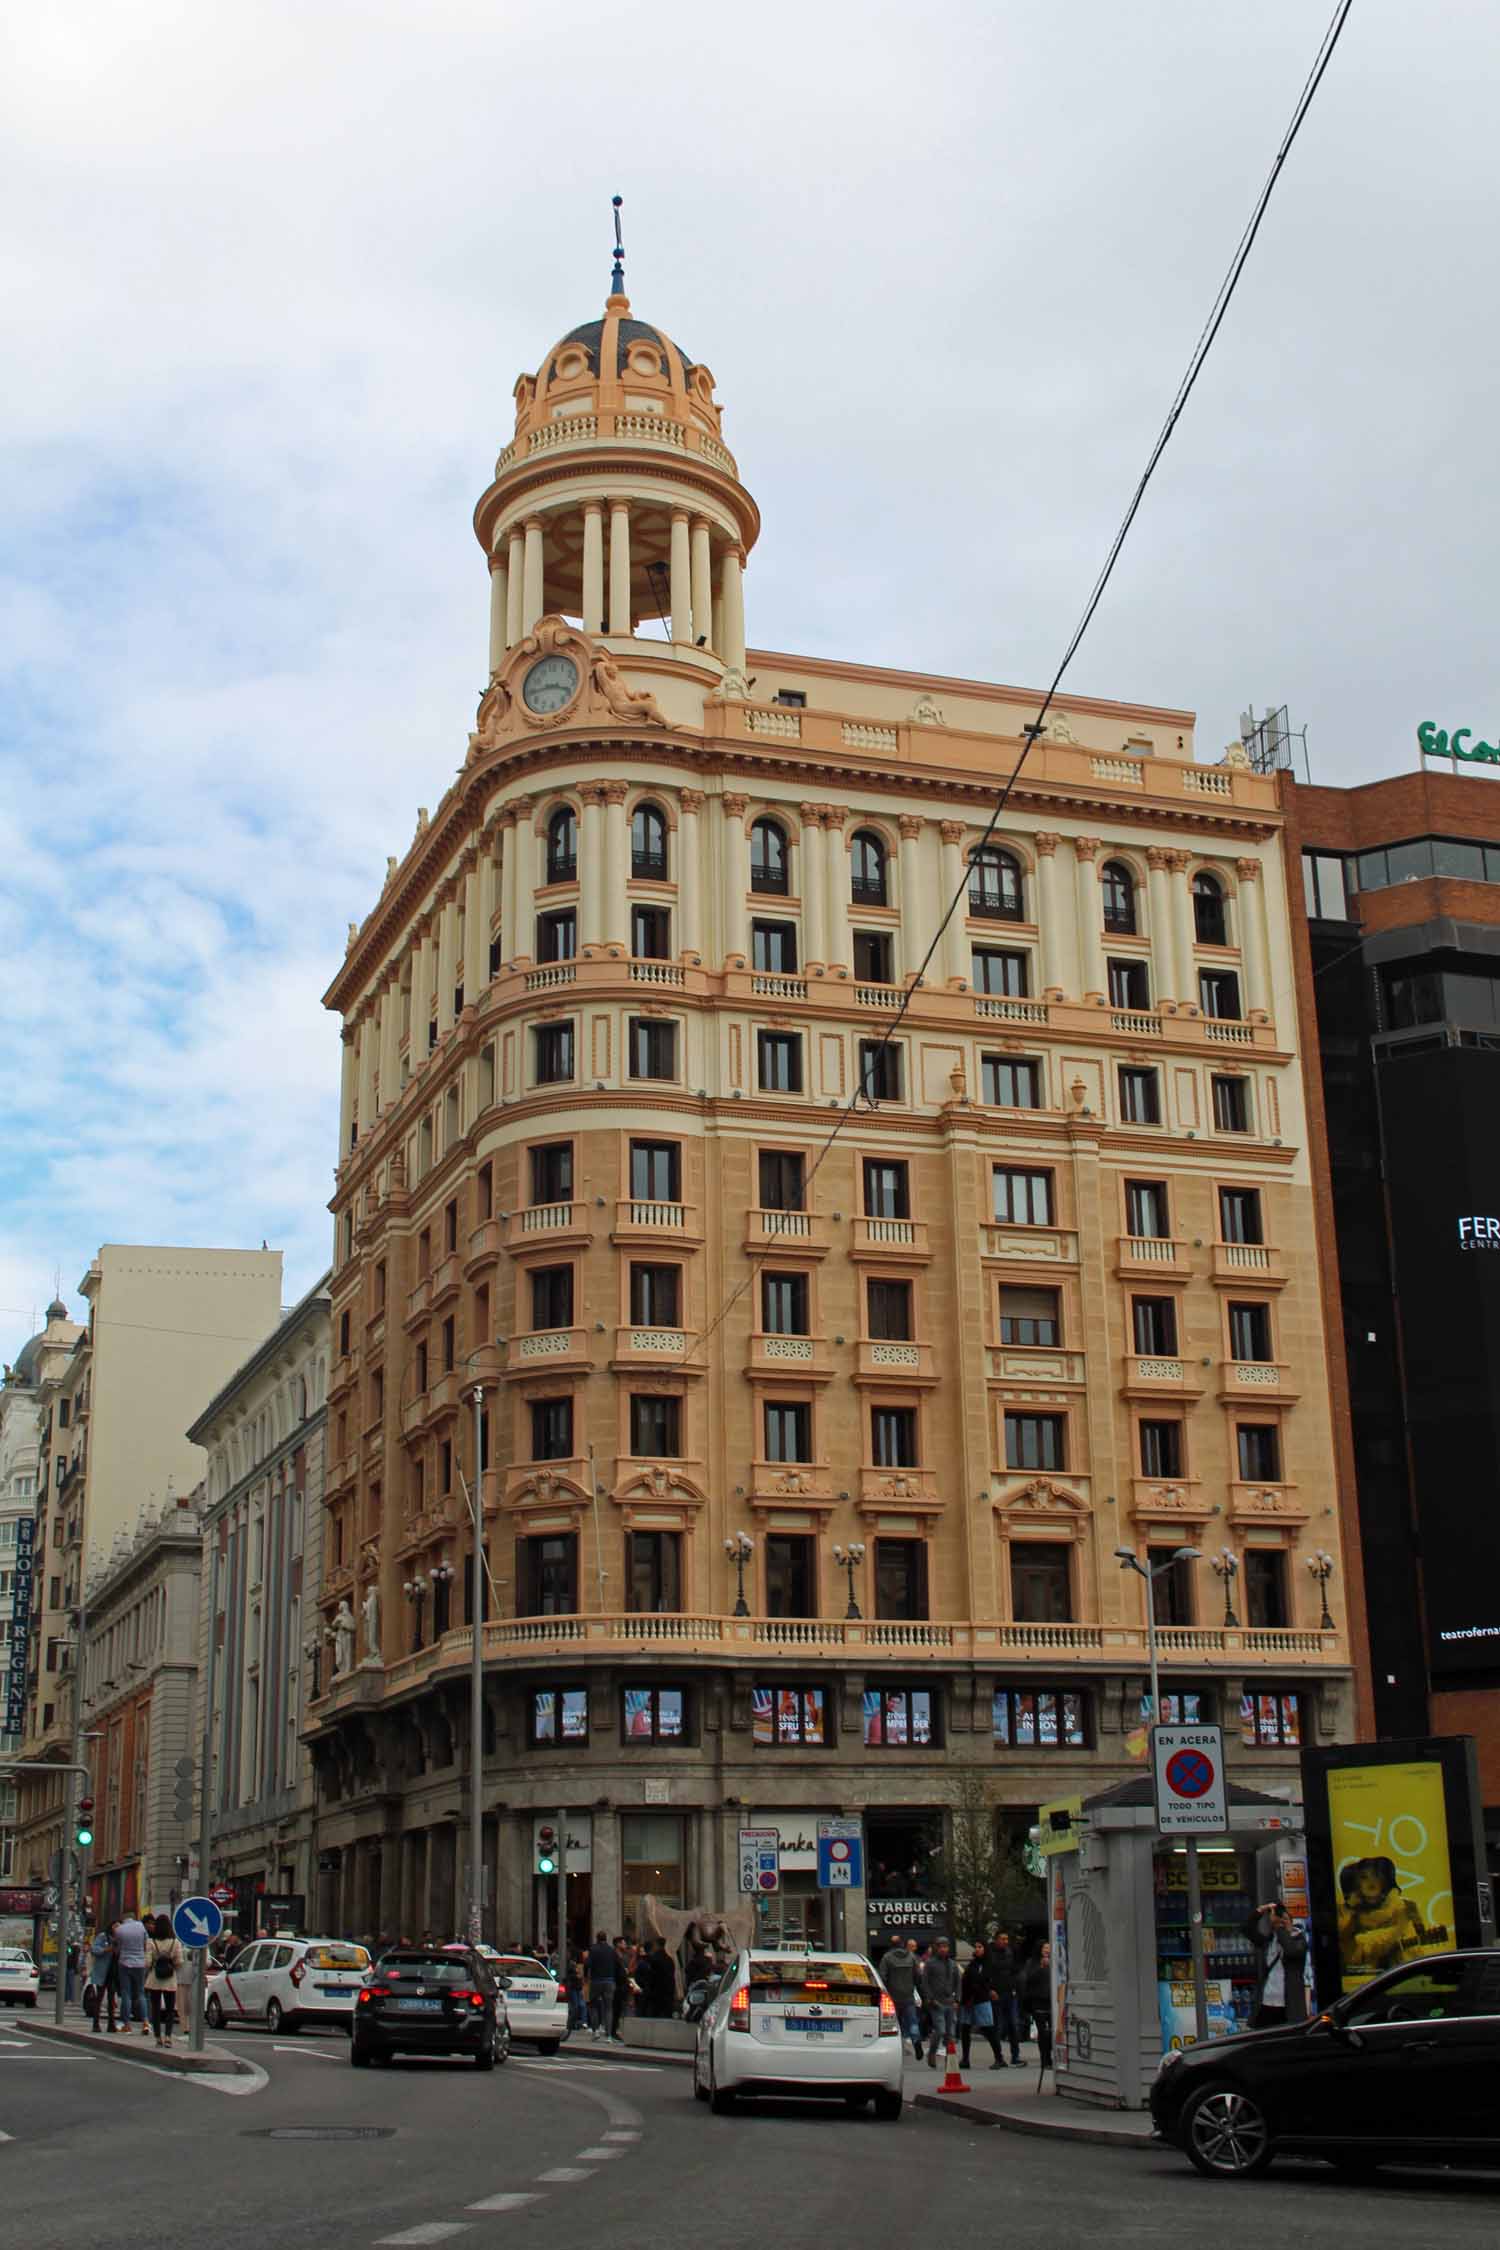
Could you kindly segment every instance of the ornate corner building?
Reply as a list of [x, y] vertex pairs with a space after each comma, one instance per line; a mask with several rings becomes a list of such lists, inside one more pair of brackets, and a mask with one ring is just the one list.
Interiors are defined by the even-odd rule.
[[941, 1920], [943, 1814], [968, 1770], [1014, 1832], [1047, 1800], [1116, 1781], [1138, 1756], [1149, 1652], [1142, 1579], [1119, 1562], [1200, 1549], [1153, 1584], [1168, 1708], [1225, 1722], [1242, 1779], [1292, 1787], [1299, 1743], [1349, 1731], [1352, 1699], [1325, 1327], [1277, 784], [1243, 762], [1196, 763], [1190, 713], [1070, 697], [1035, 744], [998, 828], [988, 824], [1038, 701], [1020, 689], [746, 649], [743, 586], [760, 519], [723, 437], [712, 377], [617, 295], [516, 385], [516, 428], [474, 517], [490, 576], [490, 676], [461, 772], [387, 877], [326, 996], [344, 1022], [321, 1605], [325, 1657], [307, 1717], [318, 1786], [319, 1925], [380, 1933], [452, 1928], [466, 1892], [472, 1485], [482, 1501], [483, 1803], [493, 1934], [556, 1930], [553, 1885], [536, 1875], [536, 1824], [567, 1816], [572, 1928], [627, 1925], [640, 1898], [729, 1903], [741, 1824], [779, 1827], [786, 1927], [822, 1929], [810, 1848], [819, 1814], [862, 1811], [870, 1887], [851, 1901], [851, 1936], [877, 1939], [904, 1892]]

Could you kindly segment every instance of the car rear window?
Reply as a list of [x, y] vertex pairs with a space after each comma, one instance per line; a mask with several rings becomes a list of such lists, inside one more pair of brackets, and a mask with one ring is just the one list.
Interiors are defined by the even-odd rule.
[[391, 1981], [410, 1980], [464, 1987], [473, 1984], [475, 1972], [472, 1964], [465, 1960], [440, 1956], [418, 1956], [384, 1960], [381, 1965], [382, 1974]]
[[320, 1970], [344, 1968], [364, 1968], [369, 1965], [370, 1957], [366, 1949], [359, 1945], [331, 1943], [308, 1947], [305, 1958], [306, 1964], [310, 1969]]
[[749, 1968], [753, 2000], [763, 2003], [804, 2000], [849, 2005], [878, 2005], [880, 1987], [872, 1969], [865, 1963], [810, 1958], [803, 1960], [752, 1960]]
[[505, 1974], [524, 1978], [551, 1981], [551, 1972], [543, 1965], [530, 1958], [503, 1955], [498, 1961], [491, 1964]]

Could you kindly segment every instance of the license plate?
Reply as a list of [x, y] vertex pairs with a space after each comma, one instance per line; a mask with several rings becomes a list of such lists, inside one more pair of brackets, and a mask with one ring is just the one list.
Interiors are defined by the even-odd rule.
[[513, 1986], [510, 1991], [509, 1998], [518, 2001], [540, 2001], [544, 1996], [541, 1990], [536, 1988]]
[[443, 2005], [441, 1997], [398, 1997], [391, 2003], [395, 2009], [407, 2012], [441, 2012]]
[[839, 2031], [842, 2027], [840, 2020], [787, 2015], [783, 2020], [788, 2030], [819, 2034]]
[[315, 1988], [320, 1994], [330, 1997], [352, 1997], [358, 1988], [338, 1985], [320, 1985]]

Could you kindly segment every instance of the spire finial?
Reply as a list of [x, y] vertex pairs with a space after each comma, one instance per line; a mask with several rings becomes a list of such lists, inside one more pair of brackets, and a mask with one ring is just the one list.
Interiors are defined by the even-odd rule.
[[612, 271], [611, 294], [620, 295], [624, 293], [624, 275], [623, 270], [624, 252], [622, 234], [621, 210], [623, 198], [618, 193], [612, 197], [614, 224], [614, 259]]

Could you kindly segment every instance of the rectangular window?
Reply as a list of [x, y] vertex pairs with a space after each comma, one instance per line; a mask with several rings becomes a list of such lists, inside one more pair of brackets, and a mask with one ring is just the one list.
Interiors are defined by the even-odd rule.
[[680, 1326], [681, 1268], [676, 1265], [632, 1264], [630, 1270], [630, 1316], [633, 1324], [674, 1330]]
[[1132, 1297], [1132, 1323], [1134, 1350], [1139, 1355], [1149, 1357], [1175, 1357], [1177, 1352], [1177, 1309], [1174, 1297]]
[[872, 1460], [875, 1467], [892, 1469], [918, 1466], [917, 1412], [913, 1407], [876, 1407], [871, 1410], [871, 1432]]
[[797, 1534], [767, 1534], [765, 1541], [765, 1563], [767, 1616], [781, 1619], [806, 1618], [815, 1615], [814, 1591], [815, 1587], [814, 1543], [811, 1537]]
[[909, 1218], [910, 1210], [908, 1166], [905, 1161], [868, 1158], [863, 1159], [864, 1215], [874, 1218]]
[[928, 1609], [927, 1548], [924, 1539], [884, 1538], [875, 1540], [874, 1556], [876, 1616], [878, 1620], [911, 1622], [927, 1620]]
[[630, 1194], [633, 1201], [678, 1203], [681, 1199], [681, 1145], [675, 1142], [633, 1140], [630, 1144]]
[[675, 1396], [650, 1394], [631, 1394], [629, 1403], [631, 1452], [633, 1456], [660, 1459], [681, 1457], [681, 1399]]
[[1062, 1543], [1018, 1541], [1011, 1544], [1011, 1583], [1013, 1618], [1020, 1623], [1054, 1623], [1071, 1621], [1071, 1547]]
[[1247, 1619], [1247, 1624], [1253, 1629], [1285, 1629], [1288, 1623], [1286, 1572], [1286, 1556], [1281, 1550], [1247, 1549], [1243, 1557], [1243, 1574]]
[[1221, 1240], [1226, 1243], [1258, 1245], [1264, 1241], [1260, 1193], [1258, 1189], [1220, 1187], [1218, 1197]]
[[858, 1044], [858, 1073], [860, 1087], [868, 1100], [898, 1101], [902, 1099], [903, 1053], [900, 1045], [882, 1040], [861, 1040]]
[[762, 1684], [751, 1687], [752, 1741], [756, 1747], [790, 1746], [826, 1746], [829, 1739], [826, 1723], [825, 1691], [822, 1687]]
[[623, 1691], [623, 1733], [626, 1743], [682, 1743], [686, 1733], [686, 1691], [680, 1687], [650, 1687], [628, 1686]]
[[534, 1026], [533, 1032], [534, 1058], [534, 1081], [540, 1085], [570, 1081], [574, 1074], [574, 1026], [572, 1022]]
[[[1163, 1693], [1160, 1697], [1160, 1723], [1167, 1725], [1194, 1725], [1211, 1722], [1213, 1700], [1197, 1692]], [[1151, 1725], [1154, 1715], [1149, 1693], [1139, 1697], [1137, 1709], [1141, 1725]]]
[[1211, 1080], [1214, 1127], [1221, 1132], [1245, 1133], [1250, 1129], [1248, 1080], [1237, 1077], [1214, 1075]]
[[1281, 1464], [1278, 1428], [1271, 1424], [1239, 1424], [1237, 1428], [1238, 1473], [1242, 1482], [1279, 1482], [1281, 1478]]
[[757, 920], [752, 923], [752, 965], [755, 971], [767, 974], [795, 974], [798, 966], [797, 926], [789, 921]]
[[[351, 1316], [349, 1311], [345, 1310], [340, 1314], [339, 1329], [339, 1352], [341, 1356], [347, 1356], [350, 1350]], [[62, 1421], [62, 1410], [66, 1405], [67, 1401], [59, 1401], [59, 1425]]]
[[987, 1105], [1033, 1109], [1042, 1106], [1042, 1072], [1040, 1063], [1035, 1060], [1018, 1060], [986, 1053], [982, 1059], [983, 1099]]
[[867, 1284], [868, 1335], [875, 1340], [910, 1340], [913, 1336], [912, 1313], [912, 1285], [906, 1281], [870, 1279]]
[[1143, 1419], [1139, 1426], [1139, 1447], [1141, 1472], [1143, 1476], [1155, 1478], [1175, 1478], [1183, 1475], [1183, 1428], [1180, 1421], [1173, 1419]]
[[627, 1534], [627, 1604], [634, 1613], [672, 1613], [681, 1610], [681, 1534], [674, 1531], [633, 1531]]
[[878, 985], [893, 984], [893, 946], [890, 932], [857, 930], [853, 934], [853, 966], [855, 979], [859, 982]]
[[986, 947], [973, 947], [971, 954], [971, 979], [974, 991], [982, 994], [1009, 997], [1026, 997], [1029, 985], [1027, 954], [1019, 951]]
[[925, 1688], [875, 1688], [865, 1689], [863, 1696], [863, 1739], [865, 1747], [886, 1747], [901, 1748], [930, 1746], [935, 1742], [933, 1690]]
[[1146, 961], [1130, 958], [1110, 958], [1107, 963], [1108, 998], [1111, 1008], [1129, 1011], [1148, 1011], [1150, 1007], [1149, 974]]
[[803, 1085], [803, 1042], [800, 1034], [760, 1030], [757, 1034], [758, 1082], [760, 1090], [778, 1092], [801, 1092]]
[[1166, 1183], [1158, 1181], [1127, 1181], [1125, 1189], [1127, 1232], [1130, 1237], [1145, 1239], [1165, 1239], [1169, 1233], [1168, 1200]]
[[1206, 1017], [1239, 1021], [1242, 1014], [1238, 976], [1231, 970], [1200, 970], [1199, 976], [1201, 1013]]
[[1003, 1418], [1007, 1468], [1059, 1470], [1065, 1467], [1065, 1443], [1066, 1421], [1065, 1416], [1008, 1410]]
[[582, 1745], [588, 1740], [588, 1699], [586, 1687], [536, 1690], [532, 1698], [531, 1738], [534, 1745]]
[[1160, 1123], [1159, 1077], [1155, 1069], [1122, 1065], [1118, 1073], [1121, 1118], [1124, 1122], [1154, 1126]]
[[1087, 1701], [1083, 1691], [1002, 1687], [994, 1690], [992, 1704], [992, 1736], [997, 1747], [1031, 1749], [1040, 1747], [1087, 1748]]
[[571, 1396], [535, 1399], [530, 1403], [532, 1461], [540, 1461], [571, 1458], [573, 1450], [573, 1402]]
[[809, 1335], [808, 1277], [801, 1273], [767, 1272], [762, 1273], [762, 1328], [765, 1333], [804, 1336]]
[[573, 1145], [569, 1140], [534, 1146], [530, 1152], [531, 1205], [535, 1206], [555, 1204], [571, 1200], [573, 1191]]
[[538, 915], [536, 926], [536, 959], [540, 965], [574, 960], [577, 954], [577, 917], [574, 908]]
[[1249, 1747], [1300, 1747], [1303, 1740], [1301, 1700], [1297, 1693], [1279, 1693], [1273, 1692], [1243, 1693], [1240, 1706], [1242, 1743]]
[[1060, 1339], [1060, 1293], [1055, 1289], [1001, 1283], [999, 1294], [1000, 1334], [1002, 1344], [1032, 1347], [1057, 1345]]
[[805, 1159], [801, 1151], [764, 1149], [759, 1152], [758, 1164], [760, 1207], [767, 1210], [800, 1211], [804, 1208], [805, 1178]]
[[1158, 1627], [1188, 1627], [1194, 1623], [1192, 1564], [1188, 1559], [1175, 1560], [1172, 1547], [1152, 1547], [1147, 1550], [1147, 1562], [1152, 1571], [1151, 1592], [1154, 1620]]
[[811, 1408], [806, 1402], [768, 1401], [764, 1407], [765, 1457], [768, 1462], [807, 1462], [811, 1460]]
[[994, 1219], [1000, 1223], [1049, 1226], [1053, 1223], [1052, 1176], [1050, 1172], [1034, 1171], [996, 1166], [992, 1168], [992, 1191]]
[[568, 1264], [534, 1269], [531, 1276], [533, 1330], [565, 1329], [572, 1327], [574, 1315], [574, 1267]]
[[517, 1541], [517, 1592], [522, 1605], [520, 1614], [530, 1617], [577, 1614], [577, 1534], [566, 1533], [523, 1537]]
[[1271, 1335], [1270, 1307], [1264, 1302], [1230, 1302], [1228, 1309], [1230, 1356], [1235, 1361], [1269, 1362], [1273, 1358]]
[[451, 1254], [457, 1249], [458, 1227], [458, 1209], [457, 1198], [449, 1200], [444, 1210], [444, 1249], [446, 1254]]
[[475, 1187], [475, 1205], [476, 1223], [482, 1224], [493, 1216], [493, 1166], [487, 1162], [476, 1172]]
[[456, 1324], [452, 1315], [443, 1320], [440, 1335], [443, 1373], [453, 1372], [456, 1352]]
[[676, 1023], [645, 1018], [630, 1018], [629, 1025], [630, 1076], [637, 1079], [669, 1081], [676, 1077]]
[[664, 907], [636, 905], [632, 910], [632, 954], [637, 959], [669, 960], [671, 952], [671, 931], [670, 910]]
[[[1302, 860], [1305, 908], [1310, 918], [1345, 921], [1349, 918], [1343, 858], [1335, 855], [1304, 853]], [[1437, 848], [1439, 856], [1447, 847], [1440, 844]], [[1449, 871], [1439, 864], [1438, 873]]]

